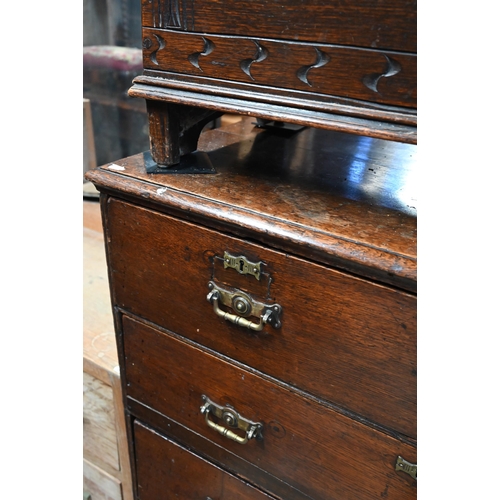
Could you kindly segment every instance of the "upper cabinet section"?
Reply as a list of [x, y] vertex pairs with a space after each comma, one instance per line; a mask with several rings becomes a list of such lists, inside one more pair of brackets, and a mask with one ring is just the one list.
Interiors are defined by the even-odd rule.
[[142, 12], [143, 26], [153, 28], [177, 29], [191, 32], [220, 34], [339, 45], [415, 53], [417, 49], [417, 2], [409, 0], [235, 0], [142, 0]]

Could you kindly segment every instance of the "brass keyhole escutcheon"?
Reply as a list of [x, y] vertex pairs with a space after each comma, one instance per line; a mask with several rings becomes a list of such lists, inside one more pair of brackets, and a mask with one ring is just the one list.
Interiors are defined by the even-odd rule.
[[259, 281], [261, 277], [261, 268], [262, 262], [252, 262], [248, 260], [245, 256], [234, 256], [228, 253], [229, 252], [224, 252], [224, 268], [231, 268], [235, 270], [241, 274], [254, 276]]

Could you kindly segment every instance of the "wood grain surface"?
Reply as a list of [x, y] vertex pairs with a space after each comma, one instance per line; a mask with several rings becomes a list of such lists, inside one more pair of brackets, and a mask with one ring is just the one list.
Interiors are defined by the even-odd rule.
[[138, 477], [137, 486], [142, 500], [157, 500], [161, 498], [197, 499], [230, 500], [260, 500], [271, 499], [268, 495], [237, 479], [221, 469], [195, 455], [191, 452], [182, 448], [171, 441], [149, 429], [136, 420], [134, 426], [134, 437], [138, 467], [137, 473]]
[[[180, 168], [194, 162], [205, 162], [213, 168], [208, 174], [172, 174], [168, 168], [152, 174], [149, 152], [102, 166], [86, 175], [100, 190], [111, 291], [131, 450], [138, 437], [140, 458], [134, 465], [136, 482], [141, 480], [152, 499], [162, 495], [162, 488], [204, 495], [204, 480], [189, 482], [188, 463], [231, 488], [249, 483], [280, 500], [360, 500], [377, 498], [416, 499], [416, 480], [395, 469], [398, 456], [416, 464], [416, 317], [417, 261], [416, 146], [313, 128], [294, 131], [255, 128], [249, 118], [229, 127], [203, 133], [197, 151], [180, 159]], [[268, 324], [258, 333], [220, 318], [207, 298], [209, 281], [264, 303], [282, 305], [281, 327], [275, 328]], [[200, 411], [203, 394], [219, 405], [233, 407], [241, 416], [263, 425], [263, 438], [239, 444], [209, 427]], [[225, 251], [262, 264], [261, 280], [224, 267], [223, 256]], [[185, 2], [179, 11], [172, 2], [170, 13], [181, 26], [186, 19]], [[167, 462], [176, 456], [180, 461], [179, 469]], [[233, 312], [228, 304], [219, 305], [226, 312]], [[225, 486], [212, 494], [226, 495]]]
[[227, 0], [223, 2], [215, 0], [142, 0], [142, 24], [147, 27], [172, 28], [203, 33], [221, 33], [231, 35], [308, 41], [416, 52], [417, 48], [417, 3], [412, 0], [335, 0], [304, 0], [298, 3], [294, 0], [282, 0], [278, 2], [271, 2], [267, 0]]
[[[208, 110], [246, 115], [409, 143], [416, 144], [417, 74], [417, 0], [284, 0], [280, 1], [260, 0], [142, 0], [143, 54], [144, 78], [130, 89], [129, 95], [152, 101], [202, 108]], [[159, 131], [157, 117], [153, 116], [150, 137], [153, 144], [167, 144], [169, 150], [184, 134], [164, 127]], [[158, 154], [156, 145], [152, 150], [153, 157], [159, 165], [173, 165], [178, 163], [175, 157]], [[402, 124], [401, 116], [414, 121], [413, 125]], [[378, 106], [379, 115], [376, 119], [371, 112]], [[193, 78], [203, 81], [203, 85], [197, 85]], [[328, 108], [321, 112], [317, 105]]]
[[118, 453], [113, 394], [112, 388], [90, 375], [84, 372], [83, 375], [83, 446], [84, 456], [93, 462], [99, 464], [104, 464], [111, 467], [116, 471], [120, 470], [120, 465]]
[[412, 291], [416, 291], [416, 198], [415, 185], [417, 150], [415, 146], [309, 128], [286, 136], [279, 132], [256, 130], [250, 118], [223, 131], [215, 130], [204, 134], [199, 154], [205, 152], [216, 171], [216, 175], [151, 175], [146, 172], [144, 155], [139, 155], [119, 161], [119, 171], [113, 166], [104, 166], [87, 175], [102, 189], [120, 189], [122, 194], [149, 206], [240, 236], [259, 240], [272, 247]]
[[[83, 201], [83, 208], [83, 313], [83, 357], [102, 369], [106, 372], [112, 372], [117, 368], [118, 362], [108, 279], [108, 272], [106, 260], [100, 206], [97, 201]], [[107, 380], [107, 375], [102, 375], [101, 379]]]
[[[407, 475], [395, 471], [396, 458], [401, 455], [410, 461], [416, 461], [415, 447], [392, 438], [310, 400], [293, 393], [254, 374], [129, 318], [123, 317], [123, 339], [129, 395], [158, 410], [184, 426], [253, 463], [312, 498], [325, 500], [335, 498], [358, 500], [382, 497], [402, 500], [416, 498], [416, 482]], [[263, 424], [263, 439], [253, 439], [243, 445], [222, 436], [209, 427], [200, 411], [203, 394], [218, 404], [231, 406], [243, 417]]]
[[[416, 437], [416, 300], [414, 296], [346, 275], [334, 270], [233, 238], [116, 200], [107, 202], [109, 260], [113, 275], [114, 304], [277, 378], [363, 416], [380, 425]], [[282, 326], [278, 330], [267, 325], [261, 334], [257, 334], [217, 317], [206, 299], [210, 280], [227, 285], [230, 289], [248, 291], [256, 300], [279, 304], [283, 309]], [[243, 255], [253, 262], [262, 261], [267, 278], [257, 282], [253, 276], [240, 277], [237, 272], [220, 264], [226, 250], [233, 255]]]
[[266, 87], [297, 90], [367, 101], [394, 106], [417, 107], [417, 57], [413, 54], [386, 52], [334, 45], [312, 44], [201, 34], [195, 34], [148, 28], [143, 29], [143, 68], [205, 77], [219, 80], [219, 85], [223, 86], [226, 80], [250, 83]]
[[91, 462], [84, 459], [83, 462], [83, 491], [90, 494], [92, 500], [122, 500], [121, 486], [119, 481], [113, 476], [96, 466]]
[[[188, 75], [184, 78], [185, 85], [171, 84], [172, 80], [161, 75], [151, 77], [146, 76], [132, 86], [129, 91], [129, 96], [148, 100], [197, 107], [219, 112], [236, 114], [335, 131], [345, 132], [356, 135], [412, 144], [417, 144], [417, 134], [415, 110], [391, 106], [379, 109], [375, 117], [373, 103], [364, 104], [359, 100], [355, 103], [350, 100], [348, 109], [338, 105], [346, 98], [331, 97], [333, 105], [326, 105], [324, 100], [318, 100], [316, 96], [326, 97], [321, 94], [303, 94], [301, 99], [287, 99], [283, 101], [281, 89], [268, 94], [266, 99], [262, 87], [255, 86], [255, 92], [245, 93], [251, 97], [243, 97], [239, 91], [235, 98], [233, 92], [235, 85], [221, 84], [216, 81], [209, 85], [204, 85], [205, 92], [201, 92], [192, 85], [192, 77]], [[168, 141], [172, 139], [167, 135], [156, 135], [156, 141], [164, 140]], [[255, 93], [261, 98], [255, 98]]]

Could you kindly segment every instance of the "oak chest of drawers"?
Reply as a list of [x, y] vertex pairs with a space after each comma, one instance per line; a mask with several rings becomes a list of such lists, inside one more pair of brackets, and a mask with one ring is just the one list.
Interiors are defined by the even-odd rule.
[[149, 152], [103, 166], [87, 174], [100, 190], [109, 273], [135, 487], [137, 499], [271, 499], [357, 500], [381, 498], [400, 500], [416, 498], [416, 204], [411, 182], [416, 160], [416, 146], [312, 128], [286, 134], [257, 129], [247, 120], [227, 128], [205, 132], [193, 161], [209, 163], [215, 171], [207, 174], [175, 175], [148, 173], [152, 162]]

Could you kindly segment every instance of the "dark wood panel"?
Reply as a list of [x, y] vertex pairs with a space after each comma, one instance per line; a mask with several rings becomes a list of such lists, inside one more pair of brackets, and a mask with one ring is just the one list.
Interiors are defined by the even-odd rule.
[[208, 33], [213, 33], [309, 41], [376, 48], [380, 48], [416, 52], [417, 42], [417, 4], [415, 0], [301, 0], [282, 0], [278, 1], [260, 0], [183, 0], [142, 0], [142, 21], [144, 26], [162, 28], [170, 28]]
[[224, 85], [223, 80], [230, 80], [251, 83], [261, 86], [299, 90], [368, 101], [395, 106], [416, 107], [417, 61], [416, 55], [387, 53], [372, 50], [335, 46], [209, 35], [188, 34], [180, 32], [155, 29], [143, 29], [144, 68], [208, 77], [218, 79], [218, 85]]
[[[128, 394], [167, 415], [175, 420], [262, 468], [317, 500], [336, 498], [359, 500], [382, 497], [399, 500], [416, 499], [416, 481], [405, 474], [395, 471], [397, 457], [401, 456], [409, 461], [416, 462], [416, 449], [324, 407], [290, 392], [246, 371], [133, 320], [124, 317], [123, 322], [123, 337]], [[200, 410], [204, 394], [220, 405], [230, 404], [243, 417], [263, 424], [263, 440], [252, 439], [244, 445], [234, 442], [208, 427]]]
[[[294, 257], [273, 251], [113, 199], [107, 204], [108, 220], [108, 253], [116, 304], [161, 326], [199, 342], [246, 364], [364, 416], [377, 423], [412, 437], [416, 437], [416, 300], [414, 296], [388, 289]], [[256, 300], [280, 303], [283, 308], [283, 325], [277, 331], [268, 326], [259, 335], [217, 317], [206, 299], [210, 279], [254, 294]], [[244, 255], [253, 262], [263, 261], [266, 274], [270, 275], [272, 282], [268, 292], [264, 281], [259, 291], [255, 289], [255, 278], [246, 275], [244, 282], [236, 271], [217, 267], [215, 263], [223, 257], [225, 250], [234, 255]]]
[[182, 500], [204, 500], [208, 498], [215, 500], [259, 500], [272, 499], [268, 495], [241, 481], [215, 466], [153, 431], [136, 421], [134, 427], [135, 456], [137, 467], [137, 485], [141, 500], [158, 500], [164, 498], [178, 498]]

